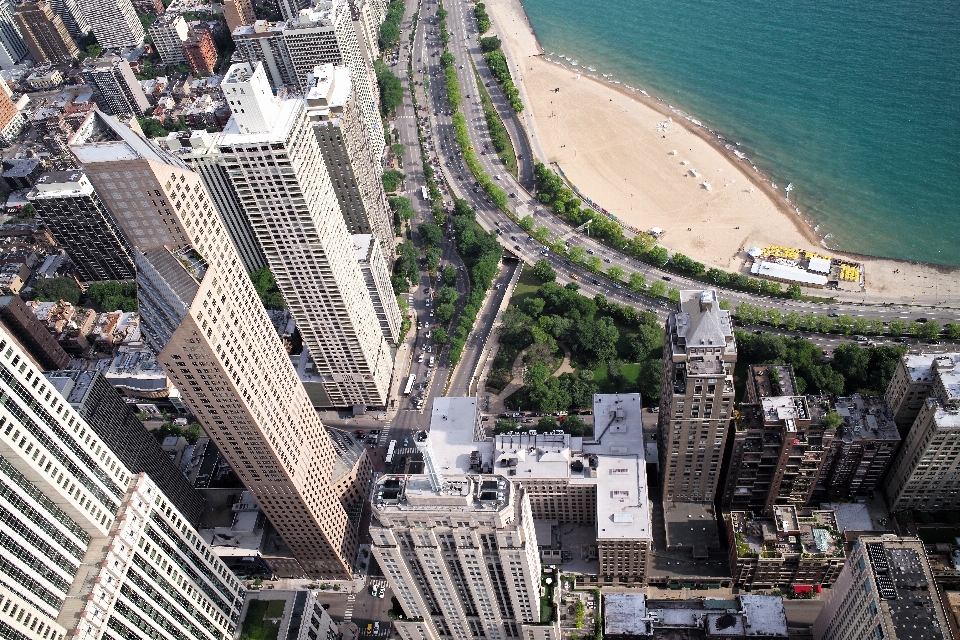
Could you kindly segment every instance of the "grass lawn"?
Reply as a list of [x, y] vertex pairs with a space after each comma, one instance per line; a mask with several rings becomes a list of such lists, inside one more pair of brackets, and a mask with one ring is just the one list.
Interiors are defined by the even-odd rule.
[[[608, 376], [608, 370], [605, 362], [593, 370], [593, 379], [599, 387], [599, 393], [616, 393], [617, 390]], [[622, 372], [626, 380], [626, 389], [635, 388], [639, 374], [641, 365], [632, 363], [628, 364], [622, 364]]]
[[533, 273], [533, 269], [528, 265], [524, 265], [522, 272], [512, 296], [510, 304], [514, 306], [518, 305], [522, 300], [535, 294], [543, 282]]
[[[285, 600], [252, 600], [248, 608], [247, 614], [242, 624], [240, 640], [276, 640], [279, 632], [279, 620], [283, 615], [285, 604]], [[269, 619], [276, 618], [276, 622]]]

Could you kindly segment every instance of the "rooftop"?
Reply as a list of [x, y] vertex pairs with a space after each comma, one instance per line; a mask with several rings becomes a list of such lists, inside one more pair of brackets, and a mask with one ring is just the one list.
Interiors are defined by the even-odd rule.
[[132, 160], [142, 158], [187, 169], [186, 165], [174, 156], [156, 146], [113, 117], [94, 109], [87, 115], [75, 134], [67, 140], [71, 150], [82, 164], [121, 160]]
[[715, 291], [709, 290], [698, 291], [686, 290], [681, 292], [677, 311], [671, 315], [674, 322], [673, 329], [679, 341], [677, 346], [689, 348], [710, 346], [723, 347], [727, 350], [736, 351], [729, 311], [720, 309]]
[[741, 595], [731, 599], [710, 598], [685, 600], [649, 600], [644, 594], [622, 593], [606, 593], [604, 597], [604, 633], [608, 636], [630, 636], [644, 638], [711, 638], [788, 637], [787, 622], [782, 598], [778, 596], [756, 595]]
[[842, 419], [842, 424], [837, 433], [847, 442], [859, 440], [900, 440], [899, 432], [883, 397], [867, 397], [855, 394], [846, 398], [838, 398], [835, 403], [835, 409]]
[[946, 404], [954, 404], [960, 401], [960, 365], [960, 353], [953, 353], [938, 355], [933, 362], [933, 368], [938, 379], [938, 393], [942, 396], [941, 401]]
[[844, 553], [843, 542], [840, 536], [834, 512], [829, 510], [816, 510], [798, 513], [792, 506], [775, 506], [773, 519], [756, 519], [748, 517], [747, 512], [737, 511], [731, 512], [730, 516], [740, 557], [758, 556], [764, 558], [778, 558], [798, 554], [816, 557], [842, 557]]
[[336, 66], [332, 64], [317, 65], [311, 74], [307, 75], [306, 101], [307, 107], [311, 120], [326, 119], [331, 109], [342, 109], [350, 99], [352, 88], [348, 66]]
[[386, 475], [380, 477], [375, 484], [371, 501], [374, 506], [381, 511], [431, 511], [436, 510], [449, 511], [454, 510], [463, 512], [476, 511], [499, 511], [511, 502], [513, 486], [509, 481], [499, 476], [468, 476], [464, 475], [444, 476], [442, 489], [435, 492], [427, 475]]
[[92, 194], [94, 190], [92, 185], [86, 177], [82, 170], [74, 169], [63, 171], [51, 171], [43, 174], [34, 185], [34, 189], [29, 192], [27, 196], [29, 200], [52, 198], [59, 198]]
[[[288, 138], [288, 133], [293, 127], [301, 112], [303, 102], [301, 97], [290, 97], [285, 99], [278, 100], [277, 115], [270, 130], [262, 133], [241, 133], [236, 117], [232, 116], [217, 140], [217, 144], [222, 147], [237, 145], [259, 144], [271, 142], [285, 142]], [[228, 76], [223, 83], [241, 81], [236, 79], [232, 79]], [[244, 65], [235, 65], [230, 69], [232, 71]]]

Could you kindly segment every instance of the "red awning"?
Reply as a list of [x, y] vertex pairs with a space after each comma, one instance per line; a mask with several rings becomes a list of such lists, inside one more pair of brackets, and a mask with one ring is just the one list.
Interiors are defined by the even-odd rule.
[[794, 585], [794, 591], [798, 594], [802, 594], [811, 593], [812, 589], [811, 585]]

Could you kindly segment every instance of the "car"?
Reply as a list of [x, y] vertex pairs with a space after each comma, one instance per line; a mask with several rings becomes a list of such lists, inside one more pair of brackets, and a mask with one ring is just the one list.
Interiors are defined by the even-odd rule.
[[[382, 598], [386, 597], [385, 596], [385, 586], [381, 584], [379, 587], [377, 594], [377, 597]], [[375, 623], [375, 628], [376, 628], [379, 623]]]
[[373, 630], [373, 625], [372, 623], [368, 623], [366, 629], [366, 631], [367, 635], [371, 635]]
[[579, 280], [579, 275], [575, 273], [573, 273], [569, 276], [574, 280]]
[[499, 235], [503, 235], [503, 230], [501, 229], [497, 229], [497, 234]]
[[497, 181], [501, 180], [501, 176], [498, 174], [494, 176]]
[[404, 438], [403, 443], [404, 446], [409, 446], [409, 440], [408, 438]]
[[424, 336], [428, 339], [431, 338], [431, 331], [427, 331], [426, 336]]
[[513, 241], [517, 241], [518, 240], [516, 236], [514, 235], [513, 235], [509, 238]]
[[521, 249], [520, 245], [518, 244], [517, 244], [513, 246], [518, 251], [522, 250]]
[[921, 323], [926, 323], [928, 322], [928, 318], [924, 317], [920, 317], [916, 319], [916, 322]]
[[599, 280], [595, 279], [592, 279], [592, 283], [595, 285], [599, 285], [601, 284]]
[[662, 280], [666, 281], [670, 281], [673, 279], [669, 276], [662, 276]]
[[613, 261], [609, 258], [604, 258], [603, 262], [604, 261], [606, 263], [610, 263]]
[[593, 254], [596, 252], [592, 249], [587, 249], [587, 253], [592, 255]]
[[499, 227], [501, 226], [501, 222], [497, 221], [494, 222], [495, 226]]
[[513, 198], [517, 198], [516, 193], [512, 192], [509, 195], [509, 197]]
[[486, 150], [482, 150], [480, 154], [485, 156], [487, 154]]
[[832, 312], [828, 314], [828, 317], [834, 318], [839, 317], [839, 314], [835, 312]]
[[357, 429], [359, 430], [355, 430], [355, 435], [359, 435], [361, 436], [365, 434], [365, 431], [363, 430]]

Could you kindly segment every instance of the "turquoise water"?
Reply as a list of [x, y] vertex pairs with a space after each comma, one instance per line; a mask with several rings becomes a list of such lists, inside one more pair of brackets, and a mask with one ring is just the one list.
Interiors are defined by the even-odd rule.
[[795, 185], [791, 197], [833, 248], [886, 257], [960, 265], [960, 13], [957, 2], [938, 3], [895, 1], [832, 0], [780, 2], [696, 0], [611, 0], [589, 3], [572, 0], [521, 0], [545, 52], [565, 56], [661, 98], [740, 144], [741, 150], [782, 189], [789, 181]]

